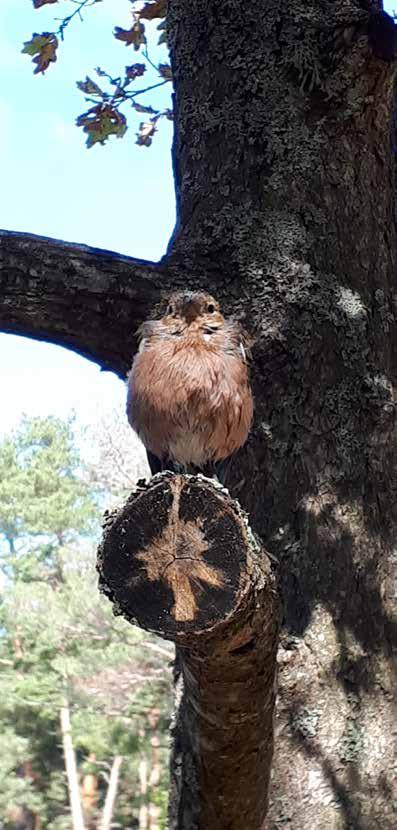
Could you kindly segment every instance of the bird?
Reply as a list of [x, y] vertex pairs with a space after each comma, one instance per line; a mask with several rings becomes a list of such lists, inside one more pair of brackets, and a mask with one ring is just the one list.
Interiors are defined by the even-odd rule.
[[252, 423], [254, 404], [249, 378], [247, 353], [249, 349], [248, 336], [237, 321], [223, 316], [219, 302], [204, 291], [184, 291], [172, 293], [162, 319], [148, 319], [138, 330], [140, 345], [128, 376], [127, 409], [128, 421], [145, 446], [152, 475], [166, 470], [194, 474], [200, 472], [210, 477], [219, 478], [218, 472], [246, 441]]

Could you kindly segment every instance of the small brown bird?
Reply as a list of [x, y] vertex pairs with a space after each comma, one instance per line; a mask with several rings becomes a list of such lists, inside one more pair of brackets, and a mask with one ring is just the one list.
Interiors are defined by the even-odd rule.
[[224, 318], [218, 302], [207, 293], [185, 291], [171, 295], [165, 315], [161, 319], [145, 321], [140, 330], [140, 349], [133, 362], [128, 381], [127, 415], [130, 423], [145, 445], [152, 474], [165, 469], [172, 470], [214, 472], [217, 463], [229, 458], [246, 441], [253, 415], [253, 401], [249, 383], [244, 334], [238, 323]]

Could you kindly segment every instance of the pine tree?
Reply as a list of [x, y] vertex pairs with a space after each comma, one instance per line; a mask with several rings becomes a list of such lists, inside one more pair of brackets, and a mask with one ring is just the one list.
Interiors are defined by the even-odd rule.
[[[139, 767], [142, 757], [160, 763], [163, 773], [153, 789], [164, 787], [166, 744], [157, 751], [158, 734], [169, 726], [169, 672], [165, 671], [164, 649], [154, 646], [150, 639], [113, 617], [108, 602], [98, 594], [94, 562], [95, 532], [99, 522], [98, 495], [85, 481], [83, 463], [74, 441], [72, 424], [50, 419], [25, 420], [14, 436], [4, 440], [0, 447], [1, 494], [0, 523], [2, 537], [1, 559], [4, 581], [0, 611], [0, 663], [3, 669], [0, 684], [0, 815], [7, 826], [33, 826], [39, 815], [42, 828], [70, 828], [70, 805], [78, 802], [87, 828], [99, 828], [108, 790], [109, 776], [115, 761], [119, 771], [113, 808], [120, 826], [130, 826], [131, 817], [139, 813], [141, 797], [139, 790]], [[77, 762], [77, 775], [65, 774], [65, 724], [70, 718], [69, 757]], [[157, 710], [155, 743], [148, 713]], [[160, 792], [154, 796], [164, 806], [165, 798]]]

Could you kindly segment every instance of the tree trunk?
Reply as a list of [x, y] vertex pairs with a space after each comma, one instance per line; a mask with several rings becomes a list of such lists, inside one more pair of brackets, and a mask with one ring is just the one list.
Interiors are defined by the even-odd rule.
[[[177, 830], [207, 829], [256, 830], [262, 826], [265, 815], [273, 745], [274, 680], [278, 625], [278, 610], [273, 577], [266, 557], [247, 527], [246, 518], [224, 490], [205, 479], [163, 474], [131, 496], [124, 508], [107, 516], [103, 541], [99, 551], [100, 586], [115, 604], [116, 613], [121, 613], [130, 621], [176, 642], [178, 646], [178, 705], [174, 728], [170, 829]], [[147, 764], [145, 760], [145, 786], [147, 791]]]
[[98, 785], [98, 776], [95, 770], [96, 760], [95, 754], [90, 754], [87, 760], [92, 767], [91, 771], [84, 773], [81, 783], [81, 801], [84, 820], [88, 830], [96, 829], [97, 824], [95, 815], [99, 796]]
[[[10, 806], [6, 812], [7, 827], [9, 827], [13, 830], [41, 830], [41, 820], [39, 816], [25, 806]], [[3, 830], [3, 825], [1, 822], [0, 827]]]
[[161, 739], [158, 729], [160, 714], [160, 710], [156, 708], [151, 708], [147, 714], [147, 718], [150, 732], [151, 757], [149, 783], [151, 789], [156, 787], [159, 785], [161, 778], [161, 755], [160, 757]]
[[396, 329], [393, 300], [395, 268], [392, 121], [395, 69], [371, 53], [368, 35], [379, 2], [343, 0], [286, 3], [279, 0], [209, 3], [173, 1], [169, 4], [169, 27], [176, 92], [174, 159], [179, 215], [168, 258], [238, 309], [257, 338], [254, 349], [255, 430], [230, 479], [246, 478], [238, 495], [269, 550], [279, 558], [284, 602], [284, 634], [280, 651], [280, 685], [271, 807], [267, 826], [273, 830], [287, 822], [293, 830], [395, 827], [395, 746], [392, 651], [396, 631], [392, 576], [395, 572], [396, 474], [394, 395]]
[[148, 765], [146, 757], [144, 755], [140, 760], [138, 773], [139, 775], [139, 789], [141, 802], [139, 812], [139, 830], [149, 830], [149, 806], [147, 802], [148, 780]]
[[[378, 0], [249, 0], [168, 0], [168, 26], [175, 87], [175, 137], [173, 153], [179, 219], [157, 284], [155, 266], [150, 266], [155, 285], [203, 287], [217, 294], [227, 311], [239, 313], [254, 336], [253, 364], [256, 416], [253, 434], [231, 471], [230, 485], [240, 482], [239, 497], [268, 550], [279, 558], [284, 608], [276, 747], [268, 828], [332, 830], [390, 830], [396, 826], [394, 677], [391, 656], [396, 639], [395, 605], [396, 449], [395, 421], [396, 333], [394, 296], [395, 246], [393, 211], [394, 176], [392, 134], [395, 71]], [[65, 342], [120, 372], [128, 365], [131, 348], [128, 314], [136, 324], [146, 308], [145, 285], [132, 276], [122, 300], [105, 287], [99, 301], [90, 291], [83, 323], [68, 313], [84, 282], [84, 268], [79, 273], [79, 284], [54, 281], [50, 296], [41, 296], [34, 241], [10, 253], [7, 234], [0, 243], [4, 256], [1, 323], [4, 329]], [[49, 244], [53, 274], [65, 258]], [[38, 313], [24, 315], [24, 303], [31, 309], [34, 297]], [[64, 313], [69, 327], [66, 337], [61, 325]], [[31, 248], [34, 267], [28, 267]]]
[[123, 756], [117, 755], [113, 760], [109, 781], [104, 808], [103, 811], [101, 823], [101, 830], [110, 830], [117, 794], [120, 770], [123, 760]]
[[67, 700], [65, 700], [60, 712], [60, 720], [63, 748], [68, 786], [70, 807], [71, 811], [73, 830], [85, 830], [81, 804], [76, 762], [72, 739], [71, 728], [69, 705]]
[[150, 744], [151, 748], [149, 781], [150, 795], [151, 800], [149, 804], [149, 826], [150, 830], [160, 830], [159, 824], [159, 820], [161, 812], [160, 808], [152, 801], [154, 792], [160, 785], [162, 771], [161, 766], [161, 739], [159, 730], [160, 710], [154, 706], [147, 712], [147, 719], [150, 731]]

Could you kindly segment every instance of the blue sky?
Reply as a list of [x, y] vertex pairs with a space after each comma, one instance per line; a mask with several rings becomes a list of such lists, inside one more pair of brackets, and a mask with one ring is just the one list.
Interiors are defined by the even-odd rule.
[[[74, 7], [67, 0], [34, 11], [31, 0], [0, 0], [0, 70], [3, 81], [0, 93], [0, 154], [2, 162], [0, 209], [0, 227], [80, 242], [155, 261], [163, 254], [174, 223], [174, 197], [170, 155], [172, 124], [164, 120], [151, 148], [140, 148], [134, 142], [140, 116], [132, 115], [130, 128], [123, 140], [113, 139], [105, 145], [86, 150], [83, 133], [74, 124], [75, 117], [87, 108], [83, 96], [76, 88], [75, 81], [84, 79], [98, 65], [117, 76], [126, 64], [142, 60], [141, 56], [114, 39], [112, 31], [115, 24], [129, 28], [131, 16], [129, 0], [105, 0], [86, 12], [84, 24], [73, 22], [59, 51], [59, 59], [44, 76], [34, 76], [29, 57], [21, 54], [22, 45], [33, 33], [54, 30], [54, 18]], [[0, 435], [17, 424], [22, 413], [66, 416], [72, 408], [81, 424], [90, 423], [102, 412], [112, 409], [124, 410], [125, 389], [123, 383], [110, 373], [101, 373], [97, 366], [65, 349], [23, 338], [0, 334], [0, 371], [2, 387], [0, 414]], [[156, 106], [168, 106], [171, 87], [167, 87], [139, 100]], [[168, 58], [163, 46], [158, 56], [164, 63]], [[152, 43], [157, 44], [158, 32]]]
[[[84, 25], [74, 22], [66, 33], [66, 40], [59, 50], [59, 61], [43, 76], [33, 76], [29, 57], [21, 54], [23, 42], [30, 39], [32, 32], [54, 30], [53, 18], [73, 7], [67, 0], [34, 11], [31, 0], [0, 0], [0, 70], [3, 81], [0, 93], [0, 155], [2, 162], [0, 209], [0, 227], [85, 243], [156, 261], [164, 252], [174, 221], [174, 199], [170, 157], [171, 123], [164, 121], [151, 149], [135, 146], [135, 120], [123, 140], [114, 139], [104, 147], [96, 146], [87, 152], [81, 131], [74, 126], [75, 117], [84, 110], [84, 100], [73, 82], [84, 79], [98, 65], [117, 75], [125, 64], [141, 60], [140, 56], [111, 37], [114, 24], [129, 28], [130, 8], [129, 0], [104, 0], [86, 13]], [[103, 412], [114, 409], [124, 412], [125, 389], [123, 383], [110, 373], [101, 373], [97, 366], [65, 349], [0, 333], [0, 370], [2, 389], [0, 413], [0, 435], [17, 424], [23, 412], [32, 415], [54, 414], [65, 416], [73, 409], [81, 425], [92, 423]], [[148, 101], [167, 106], [169, 90]], [[397, 2], [389, 0], [384, 7], [389, 11], [397, 10]], [[167, 60], [164, 48], [160, 60]]]

